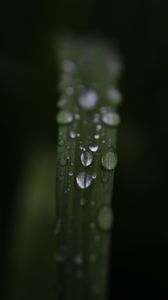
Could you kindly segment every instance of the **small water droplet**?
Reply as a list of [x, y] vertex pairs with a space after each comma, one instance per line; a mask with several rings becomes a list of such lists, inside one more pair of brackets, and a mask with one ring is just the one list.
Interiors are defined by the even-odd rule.
[[93, 179], [96, 179], [97, 175], [96, 173], [93, 173], [92, 176]]
[[59, 146], [63, 146], [64, 144], [64, 140], [60, 140], [58, 143]]
[[101, 159], [102, 166], [107, 170], [112, 170], [116, 167], [118, 159], [117, 154], [115, 151], [111, 152], [113, 151], [104, 153]]
[[74, 62], [73, 62], [70, 60], [64, 60], [62, 65], [63, 71], [69, 73], [74, 72], [76, 68]]
[[102, 129], [102, 125], [101, 124], [97, 124], [96, 126], [96, 130], [99, 131]]
[[111, 229], [111, 228], [113, 221], [113, 215], [110, 207], [106, 206], [103, 207], [99, 210], [97, 218], [98, 224], [101, 229], [106, 231]]
[[71, 171], [69, 171], [68, 175], [71, 176], [73, 176], [73, 172]]
[[99, 147], [98, 145], [92, 145], [94, 146], [89, 146], [89, 149], [93, 152], [97, 152], [97, 151]]
[[100, 114], [95, 114], [93, 119], [93, 123], [95, 123], [95, 124], [99, 123], [100, 119]]
[[108, 182], [108, 178], [106, 177], [102, 177], [102, 181], [103, 183], [107, 183]]
[[67, 86], [65, 90], [66, 90], [66, 93], [68, 96], [72, 96], [74, 93], [74, 88], [71, 86]]
[[93, 160], [93, 156], [92, 152], [88, 151], [81, 153], [81, 157], [80, 155], [82, 165], [86, 167], [90, 166], [92, 164]]
[[83, 264], [83, 258], [81, 254], [78, 254], [75, 258], [74, 260], [75, 264], [79, 265]]
[[86, 148], [82, 146], [80, 146], [80, 150], [85, 151], [86, 151]]
[[113, 87], [111, 87], [107, 89], [107, 97], [113, 104], [118, 105], [122, 102], [122, 96], [119, 90]]
[[90, 226], [91, 229], [94, 229], [95, 227], [95, 223], [91, 222], [89, 226]]
[[67, 160], [63, 158], [61, 159], [60, 160], [60, 164], [61, 166], [65, 166], [67, 164]]
[[83, 108], [87, 110], [91, 110], [95, 108], [98, 100], [98, 98], [97, 94], [95, 90], [90, 89], [88, 90], [82, 91], [79, 97], [79, 105]]
[[67, 103], [67, 99], [65, 98], [61, 98], [58, 102], [57, 106], [60, 108], [64, 107]]
[[102, 112], [103, 114], [108, 112], [109, 108], [107, 107], [101, 107], [100, 110], [101, 114]]
[[100, 135], [99, 134], [95, 134], [94, 137], [97, 141], [100, 137]]
[[64, 125], [71, 123], [73, 120], [73, 114], [70, 112], [66, 111], [62, 111], [58, 113], [57, 118], [56, 118], [58, 123]]
[[76, 180], [77, 184], [81, 189], [85, 189], [89, 187], [90, 187], [90, 184], [91, 186], [93, 180], [91, 175], [90, 175], [85, 172], [83, 172], [79, 173], [76, 177]]
[[71, 139], [75, 139], [76, 137], [76, 132], [74, 131], [70, 131], [69, 136]]
[[67, 249], [64, 247], [63, 247], [57, 251], [54, 255], [54, 260], [58, 263], [63, 263], [67, 258], [68, 257], [67, 253]]
[[87, 201], [85, 200], [87, 199], [83, 198], [80, 200], [80, 205], [83, 206], [85, 206]]
[[75, 120], [80, 120], [80, 115], [79, 114], [75, 114]]
[[120, 117], [117, 113], [113, 112], [108, 112], [104, 114], [103, 113], [102, 120], [105, 125], [112, 126], [118, 126], [120, 123]]
[[60, 232], [62, 222], [61, 219], [58, 219], [55, 226], [54, 231], [54, 235], [58, 235]]
[[80, 137], [80, 133], [77, 133], [77, 137], [79, 138]]

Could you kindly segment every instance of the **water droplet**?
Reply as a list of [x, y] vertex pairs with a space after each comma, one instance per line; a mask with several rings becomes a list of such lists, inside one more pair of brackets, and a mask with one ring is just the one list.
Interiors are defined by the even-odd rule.
[[54, 230], [54, 234], [57, 235], [60, 233], [61, 226], [62, 222], [61, 219], [58, 219], [55, 226]]
[[80, 156], [82, 165], [86, 167], [91, 165], [93, 161], [93, 156], [92, 152], [88, 151], [85, 152], [80, 154], [82, 155]]
[[61, 139], [58, 143], [59, 146], [63, 146], [64, 145], [64, 141], [62, 140]]
[[97, 141], [100, 137], [100, 135], [99, 134], [95, 134], [94, 137]]
[[77, 137], [79, 138], [80, 137], [80, 133], [77, 133]]
[[74, 72], [76, 68], [74, 62], [73, 62], [70, 60], [64, 60], [62, 65], [63, 71], [69, 73]]
[[119, 90], [113, 87], [111, 87], [107, 89], [107, 97], [113, 104], [118, 105], [122, 102], [122, 96]]
[[71, 171], [69, 171], [68, 175], [71, 176], [73, 176], [73, 172]]
[[61, 249], [57, 251], [54, 255], [54, 260], [58, 263], [63, 263], [67, 258], [68, 257], [67, 250], [65, 247], [62, 247]]
[[75, 139], [76, 137], [76, 132], [74, 131], [70, 131], [69, 136], [71, 139]]
[[106, 177], [102, 177], [102, 181], [103, 183], [107, 183], [108, 182], [108, 178]]
[[100, 110], [100, 112], [104, 114], [104, 113], [108, 112], [108, 107], [101, 107]]
[[99, 210], [97, 218], [98, 224], [101, 229], [106, 231], [111, 229], [111, 228], [113, 221], [113, 215], [110, 207], [106, 206], [103, 207]]
[[73, 120], [73, 114], [70, 112], [66, 111], [62, 111], [58, 113], [57, 118], [56, 118], [58, 123], [64, 125], [71, 123]]
[[75, 120], [80, 120], [80, 115], [79, 114], [75, 114]]
[[97, 175], [96, 173], [93, 173], [92, 176], [93, 179], [96, 179]]
[[80, 205], [83, 206], [85, 206], [87, 201], [85, 200], [87, 199], [83, 198], [80, 200]]
[[83, 259], [81, 254], [79, 254], [75, 257], [74, 262], [78, 265], [84, 264], [83, 263]]
[[99, 123], [100, 119], [100, 114], [95, 114], [93, 119], [93, 123]]
[[79, 105], [83, 108], [87, 110], [91, 110], [95, 108], [98, 100], [97, 92], [96, 94], [95, 90], [90, 89], [88, 90], [82, 91], [79, 97]]
[[72, 96], [74, 93], [74, 88], [71, 86], [67, 86], [66, 89], [66, 93], [68, 96]]
[[102, 166], [107, 170], [112, 170], [116, 167], [118, 159], [117, 154], [114, 150], [113, 152], [108, 152], [104, 153], [101, 159]]
[[102, 120], [105, 125], [112, 126], [118, 126], [120, 123], [120, 117], [117, 113], [113, 112], [108, 112], [104, 114], [103, 113]]
[[63, 158], [61, 159], [60, 160], [60, 164], [61, 166], [65, 166], [67, 164], [67, 160]]
[[96, 126], [96, 130], [99, 131], [102, 129], [102, 125], [101, 124], [97, 124]]
[[94, 229], [95, 227], [95, 223], [91, 222], [89, 226], [90, 226], [91, 229]]
[[60, 99], [57, 105], [59, 108], [60, 108], [64, 107], [67, 103], [67, 99], [65, 98], [61, 98], [63, 99]]
[[97, 151], [99, 147], [98, 145], [92, 145], [94, 146], [89, 146], [89, 149], [93, 152], [97, 152]]
[[81, 189], [85, 189], [89, 187], [92, 183], [93, 180], [91, 175], [90, 175], [85, 172], [83, 172], [79, 173], [76, 177], [76, 180], [77, 184]]
[[86, 151], [86, 148], [82, 146], [80, 146], [80, 150], [85, 151]]

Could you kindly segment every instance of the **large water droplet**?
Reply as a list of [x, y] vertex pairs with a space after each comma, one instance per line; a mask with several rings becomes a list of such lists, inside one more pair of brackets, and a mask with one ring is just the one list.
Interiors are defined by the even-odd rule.
[[113, 221], [113, 215], [110, 207], [106, 206], [105, 206], [101, 208], [98, 213], [97, 220], [98, 224], [101, 229], [106, 231], [111, 229], [111, 228]]
[[77, 184], [81, 189], [85, 189], [89, 187], [92, 183], [93, 180], [91, 175], [90, 175], [85, 172], [83, 172], [79, 173], [76, 177], [76, 180]]
[[58, 113], [57, 118], [56, 118], [58, 123], [64, 125], [71, 123], [73, 120], [73, 114], [70, 112], [66, 111], [62, 111]]
[[113, 104], [118, 105], [122, 102], [122, 96], [119, 90], [113, 87], [111, 87], [107, 89], [107, 97]]
[[81, 153], [81, 157], [80, 155], [82, 165], [86, 167], [91, 165], [93, 161], [93, 156], [92, 152], [88, 151]]
[[118, 159], [117, 154], [115, 151], [109, 151], [111, 152], [107, 152], [102, 155], [101, 162], [103, 167], [107, 170], [112, 170], [116, 167]]
[[91, 110], [95, 108], [96, 104], [97, 104], [98, 98], [97, 94], [95, 90], [89, 89], [91, 90], [86, 90], [82, 92], [81, 93], [79, 97], [79, 105], [83, 108], [87, 110]]
[[104, 114], [103, 113], [102, 120], [105, 125], [112, 126], [118, 126], [120, 122], [120, 117], [117, 113], [113, 112], [108, 112]]
[[99, 147], [98, 145], [92, 145], [94, 146], [89, 146], [89, 149], [93, 152], [97, 152], [97, 151]]

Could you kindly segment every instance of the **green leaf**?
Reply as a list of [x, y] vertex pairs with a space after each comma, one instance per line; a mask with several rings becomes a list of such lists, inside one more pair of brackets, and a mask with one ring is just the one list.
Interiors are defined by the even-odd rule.
[[56, 121], [59, 127], [58, 134], [56, 190], [56, 214], [55, 237], [55, 249], [54, 254], [56, 274], [56, 299], [73, 300], [92, 299], [105, 299], [107, 292], [108, 270], [111, 229], [113, 222], [113, 215], [111, 207], [111, 198], [113, 187], [114, 170], [117, 164], [116, 139], [117, 127], [120, 121], [117, 109], [121, 101], [121, 95], [117, 88], [118, 79], [121, 72], [121, 64], [118, 54], [99, 41], [68, 38], [60, 40], [57, 44], [57, 50], [61, 74], [59, 83], [60, 99], [58, 103], [59, 111], [56, 117]]

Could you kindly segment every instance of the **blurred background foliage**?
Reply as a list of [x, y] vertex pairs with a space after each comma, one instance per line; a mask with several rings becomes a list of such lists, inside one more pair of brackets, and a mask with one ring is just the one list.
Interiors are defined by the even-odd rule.
[[124, 292], [134, 299], [146, 289], [152, 294], [159, 292], [167, 293], [167, 268], [168, 237], [167, 166], [167, 104], [168, 88], [166, 75], [168, 63], [168, 6], [166, 1], [148, 0], [120, 0], [88, 1], [67, 0], [57, 1], [51, 0], [44, 2], [19, 1], [1, 1], [0, 8], [0, 88], [1, 110], [0, 126], [1, 134], [1, 165], [2, 183], [0, 204], [1, 236], [0, 260], [2, 276], [4, 271], [3, 265], [12, 226], [11, 221], [16, 203], [16, 187], [18, 188], [26, 160], [25, 149], [34, 141], [41, 145], [55, 146], [56, 142], [56, 126], [55, 122], [56, 104], [58, 97], [56, 86], [58, 79], [56, 56], [52, 47], [53, 39], [57, 37], [60, 32], [70, 32], [82, 35], [93, 34], [116, 42], [123, 56], [125, 69], [121, 84], [121, 89], [124, 95], [124, 102], [121, 110], [122, 122], [119, 133], [118, 146], [120, 159], [115, 180], [115, 191], [113, 205], [115, 216], [115, 224], [112, 241], [111, 282], [113, 294]]

